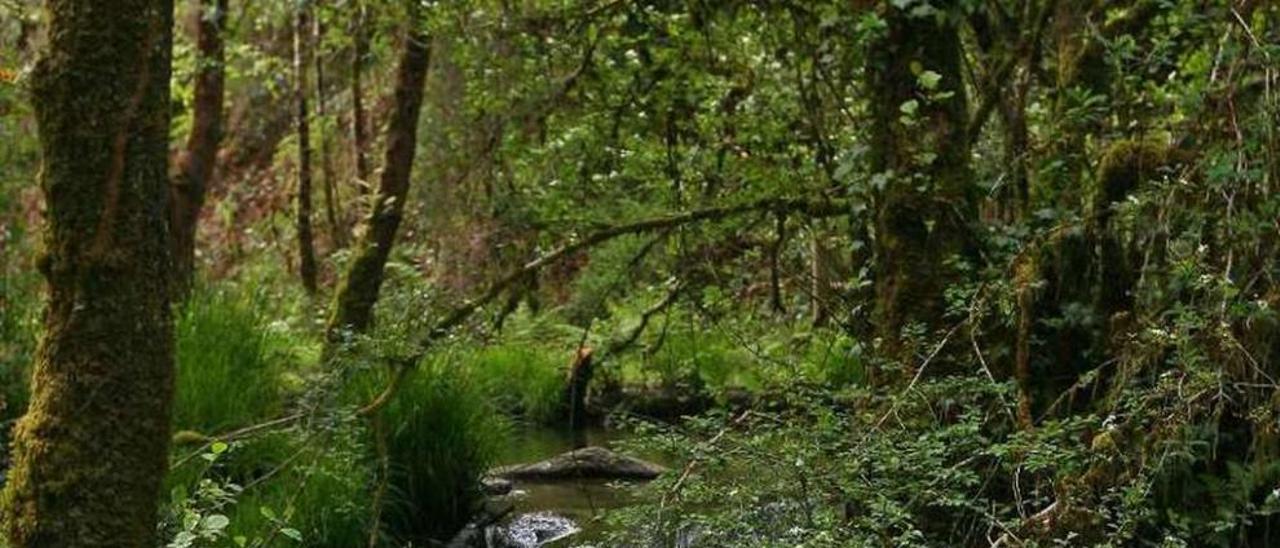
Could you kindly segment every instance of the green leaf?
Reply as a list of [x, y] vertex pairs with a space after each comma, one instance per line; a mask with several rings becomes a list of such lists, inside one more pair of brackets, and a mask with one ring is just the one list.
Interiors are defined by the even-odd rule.
[[214, 531], [220, 531], [224, 529], [229, 525], [230, 521], [227, 516], [219, 514], [213, 514], [204, 518], [204, 527], [209, 530]]
[[281, 529], [281, 533], [287, 537], [297, 542], [302, 542], [303, 536], [301, 532], [296, 529], [290, 528]]
[[933, 90], [937, 89], [938, 84], [942, 78], [942, 75], [932, 70], [925, 70], [917, 76], [919, 82], [922, 87], [927, 90]]
[[918, 101], [913, 99], [904, 102], [899, 106], [899, 110], [903, 113], [907, 115], [915, 115], [918, 110], [919, 105]]

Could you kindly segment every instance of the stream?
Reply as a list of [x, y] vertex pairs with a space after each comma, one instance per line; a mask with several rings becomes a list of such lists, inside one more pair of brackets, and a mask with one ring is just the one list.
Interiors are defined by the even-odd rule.
[[[585, 479], [568, 479], [556, 481], [515, 481], [512, 493], [499, 498], [513, 504], [514, 508], [504, 525], [515, 528], [532, 523], [541, 525], [558, 517], [567, 518], [577, 528], [576, 532], [556, 540], [531, 543], [526, 546], [571, 546], [590, 545], [602, 539], [608, 529], [602, 518], [607, 511], [627, 506], [635, 501], [629, 487], [625, 482]], [[598, 427], [590, 427], [576, 436], [566, 429], [527, 427], [514, 431], [509, 443], [499, 456], [497, 465], [505, 465], [535, 462], [587, 445], [611, 447], [613, 442], [631, 437], [630, 433]], [[666, 464], [660, 455], [634, 455]]]

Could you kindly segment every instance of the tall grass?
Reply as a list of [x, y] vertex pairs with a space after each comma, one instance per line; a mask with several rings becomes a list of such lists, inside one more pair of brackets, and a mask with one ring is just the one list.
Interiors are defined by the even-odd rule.
[[464, 357], [460, 367], [474, 376], [483, 389], [487, 398], [499, 409], [509, 415], [516, 416], [533, 423], [549, 423], [559, 418], [566, 375], [565, 371], [571, 355], [567, 352], [521, 344], [504, 344], [483, 349]]
[[279, 388], [279, 373], [292, 348], [287, 336], [274, 330], [248, 297], [225, 291], [205, 290], [193, 296], [180, 312], [176, 327], [177, 376], [174, 421], [175, 429], [215, 432], [252, 423], [276, 415], [283, 404]]
[[[470, 519], [481, 499], [478, 487], [480, 478], [494, 461], [506, 432], [506, 424], [488, 401], [482, 384], [464, 370], [450, 364], [451, 359], [423, 363], [402, 386], [397, 396], [382, 412], [380, 419], [385, 426], [386, 450], [389, 461], [389, 482], [382, 518], [385, 532], [396, 541], [421, 543], [446, 539]], [[366, 373], [358, 382], [366, 396], [380, 386], [382, 373]]]

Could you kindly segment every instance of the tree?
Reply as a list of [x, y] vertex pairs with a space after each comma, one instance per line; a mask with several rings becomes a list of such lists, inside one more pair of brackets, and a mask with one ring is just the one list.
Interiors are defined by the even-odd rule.
[[378, 191], [367, 220], [368, 228], [356, 247], [343, 284], [336, 295], [334, 311], [327, 328], [330, 343], [339, 341], [343, 332], [365, 330], [371, 323], [372, 311], [381, 287], [385, 265], [395, 240], [409, 186], [417, 139], [417, 127], [423, 99], [425, 79], [429, 64], [428, 37], [422, 23], [415, 17], [410, 20], [410, 28], [405, 39], [395, 82], [394, 110], [386, 134], [386, 154]]
[[297, 200], [296, 227], [299, 249], [299, 271], [304, 287], [308, 294], [314, 295], [317, 290], [317, 271], [311, 219], [312, 213], [312, 179], [308, 98], [308, 81], [310, 21], [310, 4], [303, 2], [296, 8], [293, 42], [293, 64], [295, 75], [295, 122], [297, 134]]
[[120, 0], [113, 2], [47, 1], [48, 44], [31, 81], [42, 154], [41, 185], [48, 205], [44, 236], [46, 254], [38, 261], [49, 289], [42, 336], [36, 356], [30, 407], [14, 430], [13, 463], [3, 497], [4, 527], [11, 547], [154, 546], [156, 504], [167, 461], [174, 358], [168, 286], [171, 252], [166, 219], [167, 168], [173, 3], [165, 0]]
[[353, 152], [357, 183], [361, 195], [365, 194], [369, 187], [370, 169], [368, 157], [366, 114], [364, 106], [363, 73], [368, 54], [369, 45], [368, 24], [368, 9], [363, 2], [357, 1], [353, 7], [353, 16], [352, 25], [353, 43], [350, 86], [352, 101], [352, 118], [351, 127]]
[[955, 20], [949, 12], [921, 14], [890, 7], [885, 16], [888, 30], [870, 46], [868, 77], [872, 106], [871, 172], [883, 182], [876, 215], [876, 323], [887, 355], [904, 357], [903, 329], [915, 324], [934, 332], [946, 323], [945, 289], [963, 278], [949, 259], [964, 254], [969, 243], [967, 224], [974, 216], [969, 164], [968, 115], [967, 101], [961, 73], [961, 48]]
[[316, 74], [316, 111], [321, 122], [320, 135], [320, 148], [322, 172], [324, 179], [323, 194], [325, 205], [326, 219], [330, 233], [331, 245], [336, 248], [346, 247], [346, 233], [344, 223], [340, 222], [340, 217], [336, 201], [335, 170], [333, 165], [329, 135], [326, 100], [325, 63], [325, 50], [324, 45], [325, 29], [322, 16], [318, 13], [314, 20], [314, 59]]
[[222, 130], [225, 66], [223, 34], [228, 6], [227, 0], [200, 0], [196, 11], [198, 66], [195, 87], [191, 130], [185, 148], [177, 163], [177, 174], [170, 188], [170, 228], [173, 244], [175, 290], [178, 297], [185, 295], [190, 288], [194, 274], [194, 249], [199, 217], [207, 189], [214, 173], [217, 152]]

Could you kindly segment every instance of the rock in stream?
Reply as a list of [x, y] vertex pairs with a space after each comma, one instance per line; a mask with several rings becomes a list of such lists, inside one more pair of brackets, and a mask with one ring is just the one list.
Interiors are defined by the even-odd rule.
[[538, 481], [550, 481], [581, 478], [590, 479], [652, 480], [667, 470], [659, 465], [633, 457], [618, 454], [603, 447], [592, 446], [575, 450], [535, 463], [500, 467], [490, 471], [489, 476], [515, 480]]

